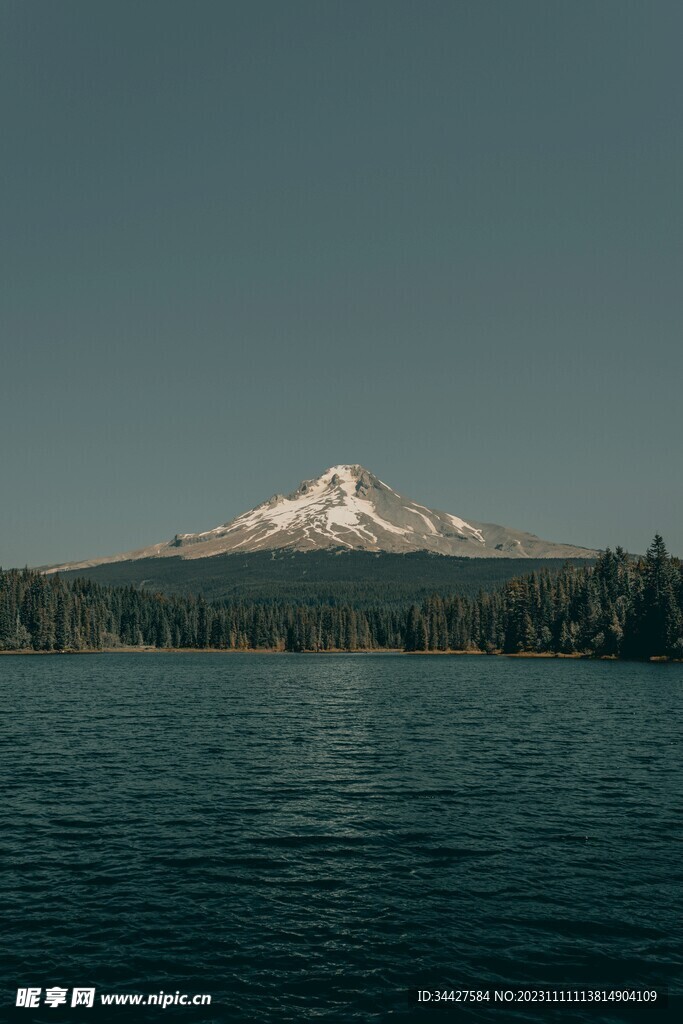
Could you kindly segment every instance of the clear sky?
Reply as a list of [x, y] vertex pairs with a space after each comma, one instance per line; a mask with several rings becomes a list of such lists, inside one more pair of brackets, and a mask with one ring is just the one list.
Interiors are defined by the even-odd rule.
[[105, 0], [4, 0], [0, 6], [0, 460], [0, 565], [40, 564], [113, 553], [214, 526], [335, 463], [360, 462], [407, 496], [458, 515], [530, 530], [550, 540], [644, 550], [656, 529], [682, 555], [683, 205], [682, 6], [679, 0], [515, 0]]

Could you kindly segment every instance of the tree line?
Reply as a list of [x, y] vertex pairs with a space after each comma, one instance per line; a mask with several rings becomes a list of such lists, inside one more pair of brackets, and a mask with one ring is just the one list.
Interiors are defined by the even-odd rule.
[[437, 595], [400, 607], [385, 602], [362, 607], [351, 603], [296, 604], [263, 594], [262, 600], [224, 600], [211, 603], [201, 597], [171, 596], [128, 587], [103, 586], [89, 579], [68, 580], [26, 569], [0, 572], [0, 651], [71, 651], [132, 647], [249, 650], [326, 651], [330, 650], [481, 651], [488, 653], [538, 653], [639, 658], [659, 657], [683, 658], [683, 568], [680, 560], [670, 557], [661, 536], [657, 535], [643, 558], [633, 558], [620, 549], [605, 551], [592, 566], [565, 565], [558, 573], [544, 569], [510, 580], [490, 593]]

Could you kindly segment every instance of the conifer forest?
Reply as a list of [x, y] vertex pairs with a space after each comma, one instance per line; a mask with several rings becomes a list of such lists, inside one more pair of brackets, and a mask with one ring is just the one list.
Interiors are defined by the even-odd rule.
[[209, 601], [205, 598], [167, 595], [128, 586], [105, 586], [89, 579], [68, 579], [27, 569], [0, 571], [0, 651], [68, 652], [128, 648], [251, 650], [275, 650], [297, 652], [400, 650], [408, 652], [474, 652], [514, 654], [554, 654], [643, 659], [654, 657], [683, 659], [683, 565], [668, 554], [662, 537], [657, 535], [643, 557], [632, 557], [619, 548], [603, 552], [592, 566], [566, 565], [558, 571], [543, 569], [512, 579], [488, 592], [437, 594], [398, 607], [389, 600], [368, 605], [349, 599], [342, 586], [327, 602], [299, 603], [268, 594], [266, 585], [258, 599]]

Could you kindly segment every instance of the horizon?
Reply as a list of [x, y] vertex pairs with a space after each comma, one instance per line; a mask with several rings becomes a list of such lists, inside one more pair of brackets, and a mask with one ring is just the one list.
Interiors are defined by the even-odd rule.
[[144, 547], [181, 533], [213, 528], [352, 453], [400, 493], [463, 518], [500, 524], [565, 544], [643, 552], [658, 530], [674, 553], [683, 554], [683, 480], [675, 468], [681, 417], [683, 307], [680, 301], [683, 137], [677, 130], [683, 7], [668, 0], [656, 4], [514, 4], [378, 1], [370, 5], [318, 4], [311, 0], [189, 4], [181, 0], [43, 5], [7, 0], [0, 12], [4, 129], [2, 369], [0, 376], [0, 429], [3, 440], [0, 566], [61, 564]]

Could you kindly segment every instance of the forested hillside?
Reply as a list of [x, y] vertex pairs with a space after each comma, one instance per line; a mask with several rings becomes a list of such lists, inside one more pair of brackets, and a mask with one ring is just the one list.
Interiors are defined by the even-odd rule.
[[302, 651], [400, 649], [413, 652], [459, 650], [512, 653], [554, 653], [645, 658], [656, 656], [683, 658], [683, 572], [680, 561], [669, 556], [661, 536], [656, 536], [645, 557], [634, 561], [620, 549], [604, 552], [593, 566], [567, 565], [556, 574], [546, 569], [510, 580], [491, 592], [431, 596], [399, 607], [392, 601], [364, 604], [323, 602], [303, 604], [280, 600], [224, 600], [209, 604], [203, 597], [169, 596], [129, 587], [106, 587], [86, 578], [70, 581], [29, 570], [0, 572], [0, 650], [73, 651], [134, 646], [166, 648], [271, 649]]
[[[512, 577], [546, 568], [558, 571], [566, 562], [558, 559], [473, 558], [445, 556], [426, 551], [409, 552], [402, 554], [339, 549], [331, 551], [303, 551], [283, 550], [221, 555], [201, 559], [153, 558], [108, 563], [60, 574], [66, 579], [86, 578], [107, 586], [133, 586], [170, 595], [202, 596], [209, 601], [225, 599], [255, 602], [279, 600], [291, 604], [350, 604], [357, 608], [379, 604], [401, 607], [436, 593], [446, 596], [454, 593], [475, 595], [481, 590], [494, 590]], [[573, 563], [584, 566], [588, 563], [582, 558]]]

